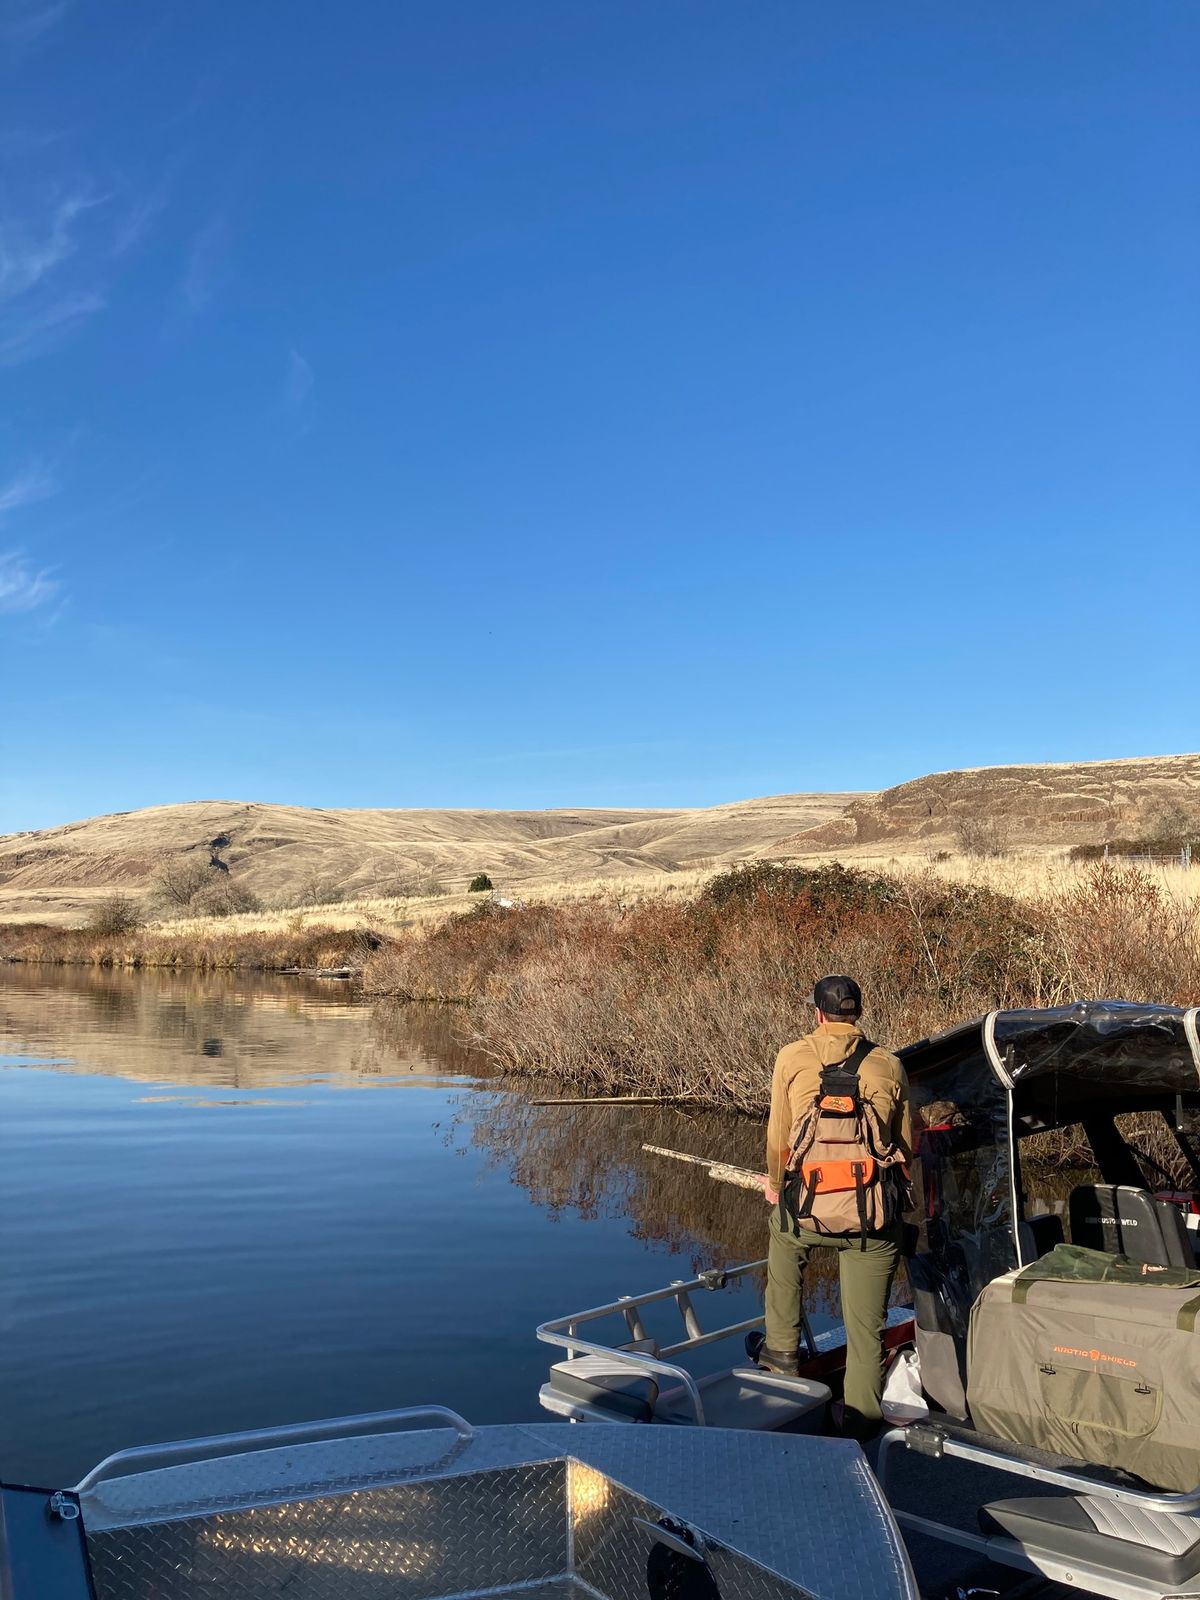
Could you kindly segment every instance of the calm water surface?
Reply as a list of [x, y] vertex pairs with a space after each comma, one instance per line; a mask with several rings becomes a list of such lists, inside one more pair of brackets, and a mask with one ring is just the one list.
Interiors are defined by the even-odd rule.
[[[763, 1254], [763, 1202], [640, 1152], [643, 1140], [757, 1166], [762, 1130], [665, 1112], [538, 1109], [453, 1043], [446, 1012], [372, 1010], [340, 986], [291, 980], [0, 966], [0, 1476], [54, 1485], [75, 1479], [105, 1453], [125, 1445], [431, 1401], [448, 1403], [479, 1423], [533, 1417], [550, 1353], [532, 1337], [538, 1321], [684, 1275], [693, 1265]], [[744, 1301], [721, 1295], [711, 1311], [745, 1315]]]

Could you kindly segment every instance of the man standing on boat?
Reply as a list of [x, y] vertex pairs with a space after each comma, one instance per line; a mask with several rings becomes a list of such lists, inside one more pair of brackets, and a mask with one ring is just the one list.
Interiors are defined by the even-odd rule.
[[842, 1308], [847, 1344], [842, 1431], [859, 1439], [871, 1436], [880, 1423], [883, 1369], [882, 1338], [891, 1286], [899, 1259], [912, 1137], [907, 1078], [897, 1058], [865, 1038], [859, 1024], [863, 1002], [859, 985], [849, 976], [833, 975], [817, 982], [812, 997], [817, 1025], [812, 1033], [782, 1048], [775, 1063], [767, 1138], [766, 1198], [771, 1206], [764, 1344], [757, 1357], [760, 1367], [783, 1374], [797, 1373], [803, 1272], [814, 1248], [837, 1251]]

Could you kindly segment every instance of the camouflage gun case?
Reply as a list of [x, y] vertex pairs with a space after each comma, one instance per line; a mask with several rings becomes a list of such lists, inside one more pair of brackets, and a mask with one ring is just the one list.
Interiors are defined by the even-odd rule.
[[1001, 1276], [984, 1289], [972, 1307], [967, 1342], [968, 1402], [973, 1423], [982, 1432], [1092, 1464], [1123, 1468], [1159, 1488], [1187, 1492], [1200, 1485], [1200, 1274], [1178, 1271], [1167, 1275], [1129, 1271], [1124, 1258], [1107, 1258], [1118, 1263], [1105, 1277], [1074, 1271], [1071, 1277], [1050, 1278], [1043, 1264]]

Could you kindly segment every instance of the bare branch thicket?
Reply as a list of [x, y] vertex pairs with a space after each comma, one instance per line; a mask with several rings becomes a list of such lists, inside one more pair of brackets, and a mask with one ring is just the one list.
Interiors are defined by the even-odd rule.
[[280, 909], [290, 909], [297, 907], [319, 906], [339, 903], [348, 898], [347, 891], [334, 880], [315, 871], [306, 875], [298, 891], [284, 899], [280, 904]]
[[189, 908], [193, 914], [216, 918], [253, 912], [262, 909], [259, 897], [245, 885], [235, 878], [223, 876], [218, 881], [208, 884], [191, 901]]
[[191, 906], [196, 897], [217, 874], [208, 861], [195, 854], [165, 858], [154, 875], [153, 884], [156, 897], [168, 908], [185, 909]]
[[1053, 1005], [1096, 995], [1192, 1004], [1200, 994], [1200, 936], [1196, 903], [1176, 898], [1139, 872], [1105, 863], [1064, 888], [1022, 900], [971, 884], [947, 883], [930, 872], [908, 881], [826, 868], [809, 871], [758, 864], [717, 879], [699, 900], [648, 898], [619, 910], [614, 902], [534, 906], [510, 912], [489, 903], [429, 931], [405, 933], [370, 956], [364, 978], [369, 991], [415, 999], [470, 1000], [459, 1016], [462, 1033], [507, 1069], [549, 1072], [598, 1093], [645, 1092], [762, 1112], [775, 1053], [783, 1042], [808, 1029], [812, 982], [825, 971], [859, 974], [869, 1006], [864, 1025], [872, 1037], [896, 1046], [997, 1007]]
[[142, 927], [145, 919], [140, 904], [129, 895], [121, 891], [114, 891], [99, 901], [93, 909], [85, 925], [85, 931], [90, 934], [105, 936], [123, 936], [136, 931]]
[[999, 858], [1009, 854], [1011, 846], [1011, 838], [1008, 826], [1001, 818], [964, 814], [956, 818], [954, 824], [954, 835], [961, 851], [966, 855], [978, 858]]
[[378, 879], [369, 892], [373, 898], [404, 900], [443, 897], [449, 892], [445, 884], [430, 871], [417, 869], [406, 869], [397, 872], [394, 876]]

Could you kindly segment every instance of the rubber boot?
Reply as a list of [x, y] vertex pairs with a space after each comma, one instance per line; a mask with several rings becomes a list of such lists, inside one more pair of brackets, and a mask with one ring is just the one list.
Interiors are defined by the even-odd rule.
[[769, 1349], [765, 1345], [759, 1350], [756, 1360], [760, 1369], [785, 1376], [799, 1376], [798, 1352], [782, 1352]]

